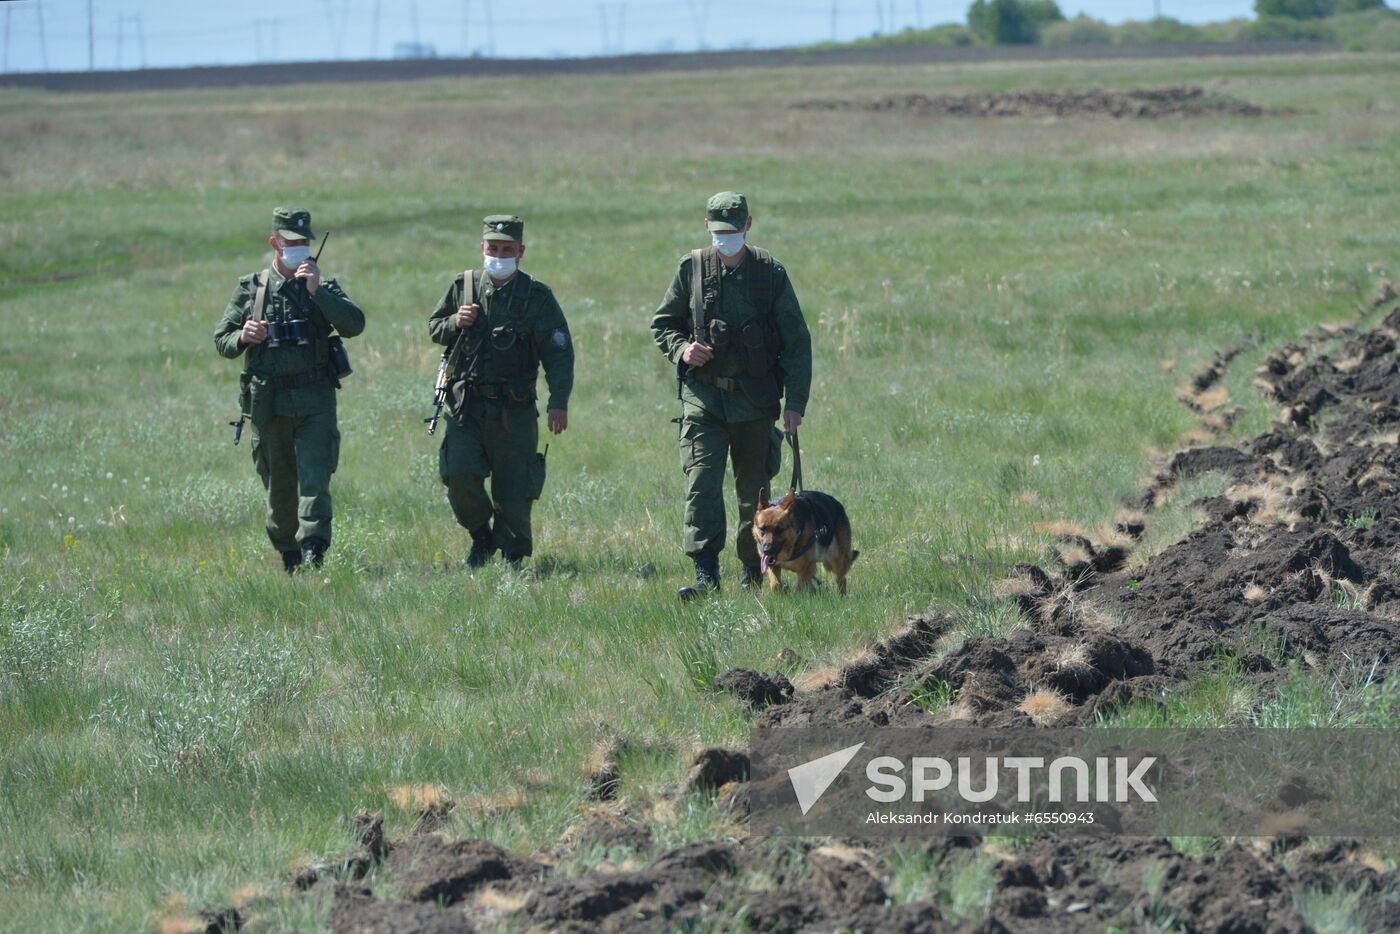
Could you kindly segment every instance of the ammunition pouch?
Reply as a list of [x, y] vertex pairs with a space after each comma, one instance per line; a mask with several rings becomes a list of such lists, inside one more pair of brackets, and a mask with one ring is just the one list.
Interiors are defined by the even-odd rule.
[[[486, 398], [493, 398], [484, 393], [495, 392], [506, 398], [523, 401], [534, 398], [534, 385], [539, 365], [529, 331], [522, 325], [512, 323], [495, 327], [489, 334], [478, 337], [465, 350], [462, 378]], [[503, 390], [490, 387], [505, 387]]]
[[328, 338], [328, 365], [336, 381], [343, 379], [353, 372], [343, 340], [339, 335], [333, 335]]
[[733, 329], [729, 327], [728, 323], [722, 319], [716, 318], [707, 321], [704, 330], [704, 342], [711, 346], [715, 351], [717, 358], [725, 356], [725, 352], [731, 348], [735, 334]]
[[240, 412], [256, 425], [266, 425], [274, 415], [273, 402], [273, 389], [268, 381], [245, 371], [240, 374], [240, 391], [239, 400]]

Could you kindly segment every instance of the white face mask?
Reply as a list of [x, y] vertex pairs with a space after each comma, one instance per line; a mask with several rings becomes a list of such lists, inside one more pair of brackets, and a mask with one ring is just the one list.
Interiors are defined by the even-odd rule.
[[309, 259], [311, 254], [309, 245], [299, 245], [295, 246], [285, 246], [280, 249], [281, 262], [286, 268], [295, 269], [301, 264]]
[[744, 248], [745, 236], [744, 232], [726, 233], [712, 232], [712, 243], [721, 254], [727, 257], [736, 255]]
[[484, 256], [485, 271], [492, 277], [498, 279], [506, 279], [515, 273], [517, 268], [517, 259], [513, 258], [490, 256]]

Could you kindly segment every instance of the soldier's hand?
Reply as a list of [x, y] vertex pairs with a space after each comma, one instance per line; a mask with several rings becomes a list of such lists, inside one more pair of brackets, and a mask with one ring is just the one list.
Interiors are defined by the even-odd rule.
[[568, 428], [568, 415], [566, 410], [556, 409], [549, 409], [547, 415], [547, 423], [549, 431], [556, 435], [560, 434]]
[[803, 415], [791, 410], [785, 410], [783, 419], [785, 431], [790, 434], [795, 434], [803, 419]]
[[241, 343], [248, 345], [263, 344], [267, 338], [267, 326], [265, 321], [249, 319], [243, 324], [240, 336]]
[[460, 330], [468, 328], [474, 325], [480, 313], [480, 304], [460, 305], [455, 318], [456, 327]]
[[687, 346], [682, 355], [682, 361], [686, 364], [693, 367], [702, 367], [713, 359], [713, 350], [710, 346], [696, 340]]
[[300, 264], [295, 272], [295, 276], [304, 280], [309, 293], [315, 295], [321, 280], [321, 272], [315, 262], [310, 259]]

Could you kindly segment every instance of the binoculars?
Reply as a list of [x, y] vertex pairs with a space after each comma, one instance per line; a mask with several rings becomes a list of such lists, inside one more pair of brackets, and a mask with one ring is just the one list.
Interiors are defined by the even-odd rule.
[[304, 346], [310, 343], [306, 333], [306, 321], [301, 318], [283, 322], [277, 321], [269, 321], [267, 327], [268, 332], [266, 346], [270, 348], [276, 348], [284, 344]]

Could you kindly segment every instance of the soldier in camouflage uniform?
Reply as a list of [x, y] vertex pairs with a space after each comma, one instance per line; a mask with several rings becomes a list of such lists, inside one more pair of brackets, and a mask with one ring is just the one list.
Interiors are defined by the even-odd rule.
[[[319, 567], [331, 542], [332, 504], [329, 484], [338, 464], [340, 443], [336, 414], [338, 381], [329, 357], [332, 332], [349, 339], [360, 334], [366, 325], [363, 311], [349, 300], [333, 278], [324, 278], [310, 255], [310, 243], [314, 238], [310, 213], [302, 208], [275, 208], [269, 243], [276, 253], [271, 268], [242, 277], [213, 336], [218, 353], [227, 358], [246, 357], [241, 379], [240, 412], [251, 424], [251, 456], [266, 492], [266, 530], [274, 548], [280, 552], [288, 574], [307, 562]], [[298, 320], [301, 340], [289, 335]]]
[[[531, 510], [544, 488], [545, 459], [537, 450], [539, 433], [536, 388], [538, 369], [542, 363], [548, 387], [547, 426], [556, 436], [568, 428], [567, 406], [573, 383], [574, 349], [565, 317], [550, 288], [517, 269], [525, 250], [522, 219], [513, 215], [492, 215], [484, 219], [482, 249], [484, 270], [467, 270], [453, 281], [429, 320], [430, 339], [449, 348], [448, 406], [450, 413], [440, 451], [440, 474], [457, 522], [471, 534], [468, 567], [484, 566], [498, 548], [513, 567], [532, 554]], [[484, 485], [491, 476], [490, 496]]]
[[706, 221], [713, 245], [684, 256], [650, 326], [657, 346], [678, 369], [682, 407], [679, 432], [681, 465], [687, 477], [683, 548], [694, 562], [697, 585], [680, 590], [685, 601], [720, 587], [719, 560], [727, 531], [723, 492], [726, 458], [733, 464], [739, 515], [736, 548], [742, 567], [742, 586], [752, 586], [760, 580], [760, 563], [751, 527], [758, 495], [780, 471], [783, 433], [773, 425], [782, 412], [783, 430], [794, 434], [803, 419], [811, 382], [810, 334], [785, 268], [766, 252], [744, 242], [752, 224], [744, 195], [723, 191], [708, 200]]

